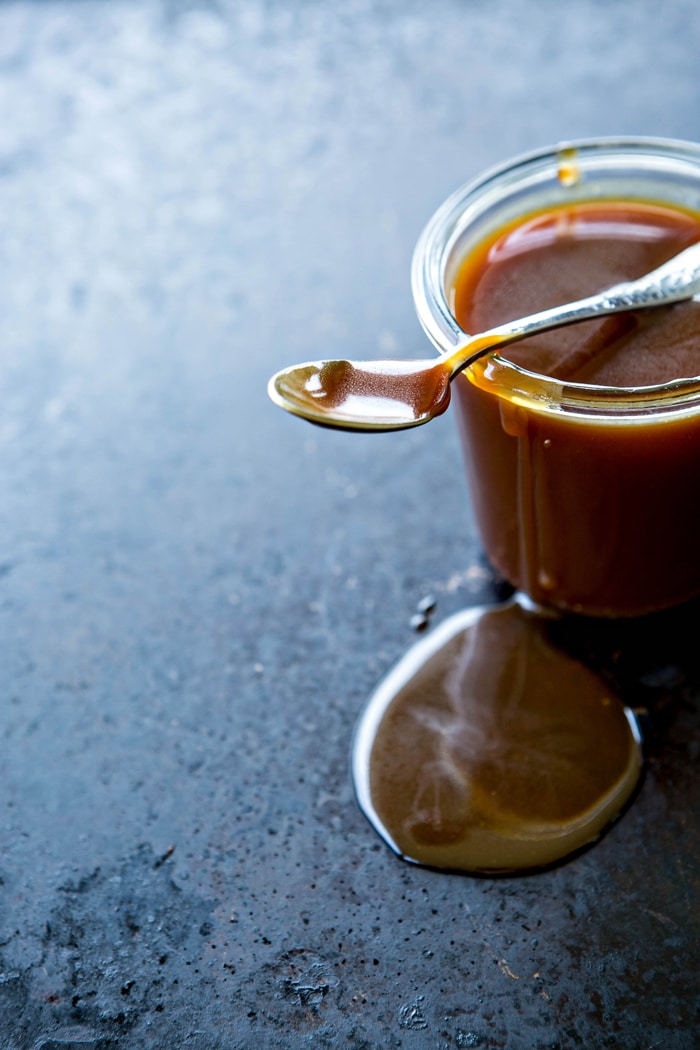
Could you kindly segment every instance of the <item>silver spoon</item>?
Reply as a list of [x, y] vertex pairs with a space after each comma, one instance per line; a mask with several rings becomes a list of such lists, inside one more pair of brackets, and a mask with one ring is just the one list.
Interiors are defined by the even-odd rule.
[[686, 249], [661, 266], [637, 280], [619, 284], [599, 294], [506, 323], [479, 335], [469, 336], [450, 353], [436, 359], [407, 361], [383, 360], [369, 362], [326, 360], [291, 366], [277, 373], [269, 380], [268, 393], [272, 400], [283, 409], [317, 424], [361, 431], [394, 430], [420, 425], [445, 411], [450, 399], [450, 382], [462, 370], [483, 354], [532, 335], [592, 318], [684, 301], [700, 293], [700, 246], [700, 242]]

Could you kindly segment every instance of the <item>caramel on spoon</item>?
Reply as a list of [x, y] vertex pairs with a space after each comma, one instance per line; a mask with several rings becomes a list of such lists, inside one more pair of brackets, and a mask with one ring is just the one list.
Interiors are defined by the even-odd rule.
[[700, 242], [686, 249], [650, 273], [636, 280], [619, 284], [599, 294], [512, 321], [475, 336], [468, 336], [451, 352], [437, 359], [405, 361], [399, 360], [356, 361], [328, 360], [290, 366], [274, 375], [268, 383], [268, 393], [274, 403], [287, 411], [320, 425], [363, 431], [396, 430], [420, 425], [445, 411], [449, 403], [451, 380], [476, 359], [488, 352], [538, 333], [597, 317], [680, 302], [700, 294], [700, 246]]

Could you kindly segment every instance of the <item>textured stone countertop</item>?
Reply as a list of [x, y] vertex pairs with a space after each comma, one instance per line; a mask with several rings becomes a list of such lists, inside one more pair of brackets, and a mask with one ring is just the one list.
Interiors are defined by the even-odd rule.
[[698, 1045], [699, 671], [691, 624], [621, 643], [627, 686], [654, 711], [646, 776], [634, 805], [596, 847], [550, 872], [525, 878], [474, 879], [409, 867], [386, 848], [355, 805], [347, 760], [353, 727], [370, 690], [416, 638], [409, 621], [426, 593], [438, 599], [434, 620], [493, 597], [495, 584], [479, 550], [452, 414], [412, 433], [366, 436], [315, 430], [272, 407], [264, 392], [268, 374], [294, 360], [426, 352], [409, 293], [412, 245], [436, 206], [464, 180], [518, 152], [585, 135], [645, 134], [700, 139], [700, 23], [695, 2], [456, 0], [302, 0], [14, 1], [0, 4], [0, 1049], [5, 1050], [399, 1048], [403, 1050], [603, 1048], [690, 1050]]

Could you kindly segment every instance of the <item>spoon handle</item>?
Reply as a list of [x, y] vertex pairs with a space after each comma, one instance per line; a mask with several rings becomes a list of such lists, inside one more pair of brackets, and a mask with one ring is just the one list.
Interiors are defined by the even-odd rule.
[[496, 327], [462, 342], [444, 360], [452, 378], [476, 358], [489, 351], [536, 334], [585, 320], [631, 310], [635, 310], [687, 300], [700, 293], [700, 243], [693, 245], [656, 269], [636, 280], [620, 283], [600, 293], [559, 307], [555, 307]]

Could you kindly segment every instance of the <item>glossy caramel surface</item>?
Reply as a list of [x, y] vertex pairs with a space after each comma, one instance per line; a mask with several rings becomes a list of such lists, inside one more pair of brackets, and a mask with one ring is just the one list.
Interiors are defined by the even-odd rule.
[[[481, 332], [509, 320], [590, 295], [617, 283], [641, 277], [700, 239], [700, 216], [653, 204], [613, 201], [576, 204], [542, 212], [503, 229], [466, 258], [455, 281], [453, 305], [456, 319], [466, 332]], [[622, 314], [546, 333], [501, 350], [501, 355], [530, 370], [571, 382], [627, 387], [653, 385], [700, 374], [700, 304], [691, 302], [651, 311]]]
[[642, 762], [635, 728], [619, 699], [600, 676], [566, 652], [549, 637], [550, 621], [514, 602], [456, 615], [434, 637], [416, 646], [380, 687], [362, 718], [355, 746], [355, 774], [361, 804], [381, 834], [404, 857], [429, 866], [484, 873], [528, 870], [552, 864], [595, 840], [626, 803], [636, 785]]

